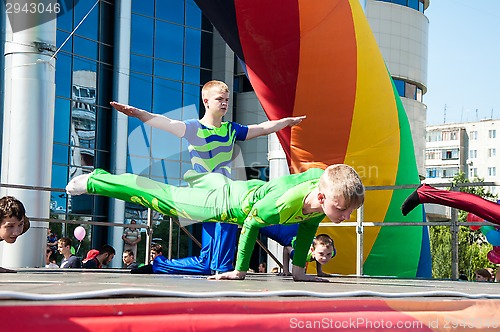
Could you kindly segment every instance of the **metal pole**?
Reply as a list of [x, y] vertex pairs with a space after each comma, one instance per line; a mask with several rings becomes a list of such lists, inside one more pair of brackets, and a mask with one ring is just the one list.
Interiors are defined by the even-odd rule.
[[168, 242], [169, 240], [168, 253], [168, 259], [172, 259], [172, 248], [173, 230], [173, 221], [171, 216], [169, 219], [169, 235]]
[[[289, 174], [289, 170], [287, 161], [285, 153], [282, 147], [276, 134], [274, 133], [268, 136], [268, 144], [269, 176], [269, 180], [271, 180]], [[268, 238], [267, 247], [270, 252], [276, 257], [283, 257], [283, 248], [276, 242]], [[272, 265], [274, 261], [271, 257], [268, 257], [267, 262], [267, 266], [270, 271], [273, 267]]]
[[152, 210], [148, 207], [147, 220], [146, 243], [145, 258], [145, 264], [148, 264], [150, 261], [151, 248], [153, 232], [152, 221]]
[[[55, 66], [56, 34], [56, 14], [20, 14], [6, 15], [5, 55], [5, 86], [1, 174], [1, 183], [47, 187], [51, 186], [52, 155], [54, 120], [55, 88]], [[0, 266], [9, 267], [39, 267], [45, 265], [45, 254], [48, 222], [33, 222], [29, 231], [18, 239], [15, 244], [9, 245], [2, 244], [0, 252]], [[35, 191], [7, 188], [2, 188], [0, 194], [16, 196], [25, 206], [28, 217], [49, 217], [50, 200], [50, 192]], [[16, 27], [16, 23], [27, 23], [27, 28], [20, 30]]]
[[[457, 209], [451, 207], [451, 223], [450, 227], [451, 237], [452, 257], [451, 274], [452, 280], [458, 280], [459, 274], [459, 266], [458, 268], [459, 254], [458, 246], [459, 240], [459, 236], [458, 238], [459, 233], [458, 216]], [[452, 187], [451, 190], [454, 191], [458, 190], [458, 188]]]
[[364, 208], [362, 205], [357, 211], [357, 222], [356, 229], [357, 247], [356, 249], [357, 253], [356, 270], [356, 274], [359, 276], [363, 275], [363, 267], [364, 255], [363, 251], [364, 245], [364, 228], [363, 224], [364, 214]]

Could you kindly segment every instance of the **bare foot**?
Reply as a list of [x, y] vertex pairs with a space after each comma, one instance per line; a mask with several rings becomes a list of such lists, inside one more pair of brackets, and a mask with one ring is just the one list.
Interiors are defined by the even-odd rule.
[[87, 190], [87, 181], [89, 177], [89, 174], [84, 174], [75, 177], [67, 184], [66, 188], [66, 192], [71, 195], [75, 196], [88, 193]]

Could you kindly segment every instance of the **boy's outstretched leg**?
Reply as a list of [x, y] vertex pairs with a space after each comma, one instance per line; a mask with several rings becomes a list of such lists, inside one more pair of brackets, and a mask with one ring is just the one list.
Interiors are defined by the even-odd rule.
[[437, 204], [451, 207], [472, 213], [487, 221], [500, 225], [500, 204], [487, 200], [479, 196], [468, 193], [445, 190], [438, 189], [426, 184], [422, 184], [415, 192], [411, 194], [403, 204], [401, 209], [405, 215], [418, 205], [416, 202]]
[[421, 204], [420, 197], [419, 199], [418, 191], [422, 186], [421, 184], [412, 194], [408, 196], [401, 206], [402, 214], [405, 216], [410, 212], [416, 207]]

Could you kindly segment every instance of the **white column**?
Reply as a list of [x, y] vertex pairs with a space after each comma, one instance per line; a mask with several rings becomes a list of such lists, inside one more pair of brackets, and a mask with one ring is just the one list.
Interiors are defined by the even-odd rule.
[[[114, 84], [113, 99], [119, 102], [128, 104], [129, 100], [129, 87], [131, 31], [131, 1], [117, 1], [115, 4], [115, 15], [116, 19], [115, 34], [115, 41], [116, 39], [114, 58], [115, 72], [113, 80]], [[111, 174], [121, 174], [126, 172], [126, 166], [128, 135], [128, 120], [127, 116], [112, 109], [112, 140], [113, 144], [111, 148]], [[113, 259], [111, 263], [111, 267], [116, 268], [120, 268], [122, 264], [123, 241], [121, 237], [123, 233], [123, 227], [114, 227], [109, 234], [108, 243], [115, 248], [117, 259]], [[117, 223], [124, 223], [125, 211], [125, 202], [120, 200], [112, 199], [110, 202], [110, 221]]]
[[[269, 180], [271, 180], [289, 174], [289, 169], [286, 158], [286, 155], [278, 139], [277, 134], [274, 133], [268, 136], [268, 156], [270, 172], [269, 175]], [[269, 250], [274, 256], [280, 260], [282, 260], [283, 254], [283, 247], [273, 240], [269, 239], [268, 240], [267, 246]], [[271, 269], [277, 265], [272, 258], [268, 257], [267, 262], [267, 270], [271, 272]]]
[[[56, 26], [55, 13], [52, 20], [47, 21], [47, 16], [33, 15], [29, 16], [30, 28], [19, 31], [12, 29], [10, 20], [14, 15], [6, 17], [5, 60], [5, 86], [3, 136], [1, 172], [1, 183], [5, 184], [50, 187], [51, 181], [53, 134], [55, 94], [55, 59], [51, 58], [56, 50]], [[30, 231], [17, 239], [16, 243], [9, 245], [4, 243], [0, 245], [0, 266], [13, 268], [20, 267], [37, 267], [44, 266], [48, 223], [32, 221]], [[13, 195], [25, 204], [28, 217], [37, 218], [49, 218], [50, 192], [7, 188], [1, 188], [0, 195]], [[23, 19], [18, 16], [13, 19]]]

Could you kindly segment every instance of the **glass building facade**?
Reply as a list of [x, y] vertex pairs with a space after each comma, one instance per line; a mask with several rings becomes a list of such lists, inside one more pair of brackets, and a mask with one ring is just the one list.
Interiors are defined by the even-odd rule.
[[[111, 169], [113, 156], [112, 149], [115, 140], [126, 140], [128, 148], [126, 159], [126, 172], [144, 175], [158, 181], [182, 186], [182, 175], [191, 166], [186, 144], [179, 138], [151, 127], [134, 118], [128, 118], [128, 135], [114, 134], [112, 128], [113, 110], [109, 104], [113, 97], [117, 66], [114, 62], [118, 41], [115, 21], [118, 16], [115, 0], [87, 1], [70, 0], [64, 2], [65, 6], [57, 19], [57, 45], [55, 109], [52, 178], [52, 188], [64, 188], [67, 182], [75, 176], [91, 172], [95, 168]], [[129, 61], [131, 70], [126, 75], [129, 87], [129, 99], [119, 101], [176, 119], [198, 118], [200, 114], [201, 85], [212, 78], [212, 26], [202, 15], [193, 0], [142, 0], [132, 2], [131, 12], [127, 13], [131, 18]], [[57, 218], [102, 221], [109, 221], [109, 199], [101, 197], [84, 195], [72, 198], [60, 193], [52, 193], [51, 198], [51, 215]], [[98, 246], [107, 241], [109, 236], [105, 227], [95, 226], [88, 229], [93, 246]], [[126, 214], [123, 218], [124, 222], [131, 218], [142, 218], [144, 210], [127, 204]], [[73, 225], [69, 225], [62, 235], [72, 235]]]

